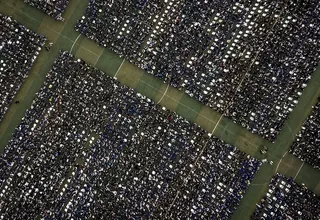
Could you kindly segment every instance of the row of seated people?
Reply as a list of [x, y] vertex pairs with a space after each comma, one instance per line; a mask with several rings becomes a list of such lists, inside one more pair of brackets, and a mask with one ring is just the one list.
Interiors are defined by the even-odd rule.
[[85, 14], [76, 25], [76, 30], [103, 46], [111, 49], [146, 71], [164, 80], [205, 104], [220, 112], [225, 114], [239, 124], [273, 142], [281, 130], [286, 119], [297, 103], [299, 96], [310, 79], [312, 74], [320, 60], [320, 45], [318, 40], [320, 36], [320, 7], [317, 0], [299, 1], [282, 0], [278, 1], [269, 0], [265, 1], [232, 0], [224, 1], [171, 0], [161, 1], [157, 0], [141, 1], [110, 0], [106, 1], [96, 0], [90, 2]]
[[37, 8], [55, 19], [60, 21], [64, 21], [64, 19], [62, 16], [62, 15], [70, 0], [24, 0], [24, 2], [28, 4]]
[[260, 219], [264, 220], [283, 219], [288, 219], [301, 220], [308, 219], [313, 220], [320, 219], [320, 201], [319, 197], [309, 190], [303, 185], [299, 185], [291, 178], [289, 178], [281, 174], [277, 173], [272, 179], [267, 192], [263, 199], [258, 203], [255, 211], [253, 215], [251, 216], [253, 220]]
[[289, 152], [293, 154], [302, 160], [308, 163], [317, 169], [320, 169], [320, 147], [319, 149], [320, 143], [320, 96], [318, 99], [318, 103], [314, 106], [311, 114], [308, 118], [304, 123], [301, 130], [297, 136], [295, 141], [291, 147]]
[[66, 219], [100, 219], [173, 218], [177, 219], [198, 218], [230, 218], [250, 184], [261, 163], [230, 145], [212, 136], [196, 125], [191, 123], [174, 113], [156, 104], [146, 97], [123, 85], [96, 69], [66, 52], [61, 52], [47, 76], [43, 85], [5, 149], [0, 158], [0, 219], [26, 219], [43, 218]]
[[25, 79], [26, 79], [31, 68], [46, 41], [44, 37], [28, 29], [14, 20], [10, 17], [0, 14], [0, 89], [0, 121], [4, 116], [15, 96]]

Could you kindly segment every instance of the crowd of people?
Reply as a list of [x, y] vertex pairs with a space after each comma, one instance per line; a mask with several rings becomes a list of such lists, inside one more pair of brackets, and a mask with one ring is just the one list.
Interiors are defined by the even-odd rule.
[[320, 147], [319, 149], [320, 143], [320, 96], [318, 99], [318, 103], [314, 106], [311, 114], [308, 118], [304, 123], [300, 132], [297, 136], [295, 141], [291, 147], [289, 152], [293, 154], [302, 160], [305, 161], [317, 169], [320, 169]]
[[128, 60], [179, 89], [183, 89], [186, 93], [221, 113], [227, 111], [226, 115], [230, 117], [239, 124], [269, 140], [274, 141], [289, 114], [297, 103], [300, 94], [307, 83], [320, 60], [320, 46], [319, 42], [320, 32], [320, 7], [317, 0], [299, 1], [280, 0], [254, 1], [248, 0], [208, 1], [186, 0], [188, 1], [171, 0], [161, 1], [157, 0], [139, 1], [111, 0], [96, 0], [90, 2], [85, 14], [76, 25], [76, 30], [97, 42], [101, 45], [112, 49], [121, 56], [125, 56]]
[[277, 219], [287, 219], [302, 220], [306, 219], [315, 220], [320, 219], [320, 201], [319, 197], [309, 190], [304, 185], [300, 186], [291, 178], [286, 177], [278, 173], [274, 176], [269, 185], [268, 191], [262, 200], [257, 204], [257, 208], [252, 216], [252, 219], [272, 220]]
[[42, 47], [46, 41], [44, 37], [28, 29], [11, 18], [11, 17], [0, 14], [0, 89], [0, 122], [20, 87], [27, 76], [30, 69], [33, 63], [39, 54]]
[[169, 217], [177, 219], [198, 218], [206, 219], [212, 217], [228, 219], [235, 210], [261, 163], [230, 145], [212, 136], [196, 125], [189, 122], [172, 112], [156, 104], [144, 96], [125, 86], [98, 70], [91, 67], [81, 60], [75, 58], [67, 52], [61, 52], [47, 76], [43, 85], [0, 157], [0, 219], [33, 219], [37, 218], [72, 219], [121, 219], [162, 218]]
[[48, 15], [56, 19], [57, 20], [64, 21], [64, 19], [62, 16], [62, 15], [70, 0], [24, 0], [24, 2], [39, 9]]

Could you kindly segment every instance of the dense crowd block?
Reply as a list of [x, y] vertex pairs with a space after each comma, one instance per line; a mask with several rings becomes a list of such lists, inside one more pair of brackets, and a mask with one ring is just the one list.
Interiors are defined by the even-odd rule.
[[320, 98], [318, 98], [318, 103], [314, 106], [311, 114], [308, 118], [304, 123], [301, 130], [297, 136], [297, 137], [290, 149], [290, 152], [302, 160], [305, 161], [317, 169], [320, 169], [320, 147], [319, 149], [320, 143]]
[[70, 0], [24, 0], [24, 2], [39, 9], [48, 15], [56, 19], [56, 20], [60, 20], [63, 21], [64, 19], [62, 16], [62, 15]]
[[319, 197], [313, 193], [304, 186], [298, 185], [292, 178], [288, 178], [282, 175], [277, 173], [275, 177], [271, 180], [268, 191], [260, 203], [257, 204], [257, 208], [251, 218], [255, 220], [258, 219], [266, 220], [277, 219], [292, 219], [299, 220], [308, 219], [313, 220], [320, 219], [320, 201]]
[[46, 40], [44, 37], [28, 29], [14, 20], [10, 17], [0, 14], [0, 89], [0, 122], [14, 98], [17, 92], [27, 76], [33, 64], [40, 52]]
[[114, 80], [66, 52], [61, 52], [47, 76], [44, 84], [38, 93], [0, 158], [0, 215], [2, 219], [32, 219], [36, 218], [75, 219], [118, 219], [151, 218], [158, 219], [166, 216], [174, 218], [208, 218], [213, 216], [228, 219], [237, 207], [247, 188], [260, 166], [260, 162], [209, 134], [198, 126], [156, 104], [144, 96]]
[[286, 119], [297, 103], [302, 91], [306, 86], [320, 60], [320, 46], [319, 42], [320, 32], [320, 7], [317, 0], [299, 1], [282, 0], [278, 1], [269, 0], [265, 1], [231, 0], [224, 1], [170, 0], [162, 1], [158, 0], [140, 1], [110, 0], [106, 1], [96, 0], [90, 2], [85, 14], [76, 26], [76, 30], [97, 42], [102, 46], [110, 48], [121, 56], [125, 57], [134, 64], [180, 89], [196, 99], [231, 118], [239, 124], [269, 140], [274, 141], [281, 130]]

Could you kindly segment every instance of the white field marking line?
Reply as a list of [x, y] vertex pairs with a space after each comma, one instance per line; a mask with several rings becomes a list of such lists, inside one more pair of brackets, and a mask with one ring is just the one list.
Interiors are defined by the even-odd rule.
[[[174, 98], [168, 95], [167, 96], [167, 97], [178, 103], [188, 109], [195, 113], [196, 113], [200, 116], [204, 118], [213, 123], [217, 123], [216, 122], [212, 120], [204, 115], [203, 115], [200, 113], [199, 113], [193, 109], [186, 105], [182, 103], [178, 100], [177, 100]], [[153, 86], [142, 80], [139, 81], [146, 85], [150, 87], [151, 88], [152, 88], [158, 92], [162, 93], [160, 92], [163, 92]]]
[[[294, 158], [293, 159], [292, 158], [290, 163], [282, 162], [284, 164], [289, 167], [293, 169], [296, 167], [292, 166], [292, 162], [293, 162]], [[270, 156], [276, 159], [279, 159], [277, 157], [271, 154], [267, 154]], [[289, 169], [286, 171], [287, 172]]]
[[[39, 24], [41, 25], [41, 22], [40, 22], [36, 19], [34, 17], [30, 16], [24, 12], [19, 9], [16, 9], [13, 5], [6, 3], [7, 5], [23, 14], [35, 21]], [[42, 25], [45, 27], [49, 29], [58, 34], [58, 35], [63, 37], [72, 42], [73, 42], [73, 40], [64, 35], [59, 32], [58, 32], [55, 30], [46, 25]], [[87, 48], [80, 45], [80, 47], [93, 54], [97, 56], [100, 56], [89, 49], [87, 49]]]
[[94, 64], [93, 66], [95, 67], [101, 56], [105, 48], [104, 47], [99, 55], [97, 55], [97, 59]]
[[280, 164], [282, 160], [288, 152], [289, 151], [286, 151], [278, 163], [277, 168], [276, 166], [275, 175], [277, 171]]
[[285, 172], [283, 172], [283, 175], [285, 175], [290, 169], [291, 168], [293, 168], [292, 165], [294, 161], [295, 158], [291, 158], [290, 164], [286, 164], [289, 168], [287, 168]]
[[[233, 103], [233, 100], [241, 86], [244, 81], [244, 80], [251, 68], [254, 63], [258, 57], [262, 48], [262, 44], [259, 48], [257, 53], [253, 60], [249, 66], [248, 70], [247, 70], [235, 91], [235, 92], [230, 102], [227, 107], [222, 114], [219, 119], [212, 131], [210, 137], [202, 149], [195, 162], [193, 167], [196, 167], [196, 165], [199, 159], [206, 148], [209, 141], [216, 128], [217, 128], [222, 118], [225, 114], [229, 108]], [[167, 216], [167, 215], [170, 211], [173, 205], [176, 200], [178, 193], [179, 195], [180, 190], [179, 189], [173, 201], [170, 205], [168, 210], [166, 214], [166, 218]], [[189, 173], [186, 177], [184, 182], [183, 185], [185, 185], [186, 181], [190, 175], [193, 170], [192, 167]], [[271, 29], [273, 29], [277, 22], [279, 21], [280, 17], [279, 15], [279, 18], [276, 20]], [[266, 37], [266, 39], [268, 38], [271, 33], [271, 30]], [[279, 167], [279, 164], [278, 165]]]
[[294, 141], [295, 139], [295, 137], [292, 130], [287, 121], [284, 123], [286, 124], [288, 128], [291, 133], [291, 135]]
[[125, 58], [124, 58], [116, 73], [114, 76], [115, 77], [116, 77], [120, 70], [125, 61]]
[[303, 162], [295, 176], [294, 179], [295, 180], [303, 166], [305, 162], [304, 160]]
[[[174, 98], [168, 95], [167, 96], [167, 97], [180, 104], [187, 108], [193, 112], [198, 114], [200, 116], [204, 118], [213, 123], [214, 123], [216, 122], [212, 120], [204, 115], [201, 114], [196, 111], [188, 106], [182, 103], [178, 100], [177, 100]], [[163, 92], [153, 86], [142, 80], [139, 81], [146, 85], [161, 93]]]
[[94, 55], [98, 57], [100, 56], [89, 49], [86, 49], [88, 48], [81, 46], [83, 45], [79, 45], [80, 47]]
[[74, 42], [71, 48], [69, 53], [71, 53], [73, 48], [75, 45], [75, 44], [80, 37], [81, 35], [80, 33], [79, 35]]
[[170, 79], [167, 86], [167, 87], [164, 93], [163, 94], [163, 95], [156, 104], [159, 104], [166, 95], [167, 92], [170, 86]]
[[[226, 129], [230, 123], [234, 123], [233, 122], [231, 119], [224, 128], [221, 134], [222, 136], [223, 137], [226, 130]], [[222, 139], [222, 138], [221, 137], [221, 139]]]

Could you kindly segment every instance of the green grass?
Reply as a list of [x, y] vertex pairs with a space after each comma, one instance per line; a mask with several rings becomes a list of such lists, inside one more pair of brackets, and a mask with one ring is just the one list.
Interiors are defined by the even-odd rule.
[[116, 77], [120, 80], [121, 83], [127, 85], [131, 87], [136, 88], [139, 82], [141, 77], [144, 73], [142, 70], [128, 62], [129, 61], [124, 61], [124, 62]]
[[[104, 48], [98, 45], [95, 41], [91, 40], [88, 38], [87, 38], [83, 35], [81, 35], [81, 38], [83, 38], [82, 45], [83, 46], [88, 47], [86, 48], [90, 48], [90, 51], [95, 54], [100, 55], [104, 49]], [[114, 58], [119, 59], [118, 55], [117, 57]]]
[[[75, 45], [72, 51], [74, 51], [71, 53], [75, 54], [76, 57], [80, 57], [89, 64], [93, 66], [94, 66], [94, 65], [99, 58], [99, 56], [95, 54], [89, 53], [87, 51], [84, 47], [82, 47], [79, 45]], [[75, 50], [76, 52], [76, 53], [74, 52]], [[86, 55], [83, 55], [84, 54]]]
[[184, 94], [180, 100], [176, 109], [176, 111], [177, 113], [185, 118], [190, 121], [195, 121], [197, 118], [202, 107], [202, 104], [189, 96], [186, 94]]
[[[13, 0], [0, 0], [0, 13], [11, 16], [27, 27], [47, 37], [54, 45], [49, 52], [42, 51], [33, 66], [28, 77], [14, 99], [20, 101], [19, 105], [12, 104], [0, 124], [0, 149], [3, 150], [10, 138], [12, 133], [21, 120], [27, 108], [29, 108], [36, 93], [43, 83], [46, 74], [50, 69], [61, 49], [69, 51], [74, 44], [72, 53], [78, 57], [93, 65], [112, 77], [117, 73], [117, 79], [122, 83], [135, 89], [139, 92], [157, 102], [161, 99], [162, 105], [191, 121], [195, 122], [207, 131], [211, 133], [221, 115], [188, 96], [181, 91], [172, 87], [163, 95], [167, 88], [167, 84], [126, 61], [120, 66], [124, 60], [110, 50], [100, 47], [97, 43], [82, 36], [74, 43], [79, 34], [74, 30], [74, 26], [84, 13], [89, 1], [71, 0], [64, 14], [65, 22], [56, 21], [38, 10], [25, 4], [21, 1]], [[232, 219], [248, 219], [255, 208], [256, 203], [264, 196], [269, 182], [276, 171], [277, 166], [284, 153], [288, 150], [301, 126], [309, 114], [320, 93], [320, 67], [319, 67], [300, 98], [298, 104], [288, 119], [275, 143], [271, 143], [252, 133], [238, 125], [233, 123], [230, 119], [223, 117], [213, 134], [226, 142], [235, 146], [239, 149], [259, 159], [266, 158], [274, 161], [274, 165], [263, 165], [258, 172], [235, 213]], [[296, 182], [305, 184], [316, 193], [320, 195], [320, 171], [305, 163], [297, 176], [296, 175], [301, 166], [302, 162], [294, 156], [287, 154], [280, 163], [277, 171], [292, 177], [296, 176]], [[268, 155], [261, 155], [259, 151], [263, 145], [269, 146]]]
[[262, 142], [263, 140], [259, 137], [251, 133], [250, 133], [244, 128], [239, 125], [234, 123], [230, 118], [225, 121], [229, 122], [224, 126], [223, 131], [224, 132], [220, 135], [222, 139], [231, 144], [235, 146], [242, 151], [254, 156], [259, 150], [259, 147], [262, 146]]
[[123, 58], [120, 58], [118, 55], [111, 51], [107, 49], [104, 49], [100, 57], [95, 66], [96, 68], [100, 69], [106, 73], [111, 76], [114, 76], [118, 70], [123, 60]]
[[142, 76], [140, 77], [139, 82], [135, 88], [136, 90], [142, 94], [147, 94], [148, 97], [153, 100], [156, 100], [157, 94], [158, 96], [159, 91], [161, 91], [161, 87], [162, 87], [163, 83], [162, 81], [149, 74], [145, 72], [144, 72]]
[[[162, 97], [160, 104], [171, 110], [171, 111], [175, 111], [179, 103], [179, 101], [182, 97], [184, 94], [183, 92], [176, 89], [172, 87], [169, 87], [167, 90], [167, 84], [166, 84], [162, 86], [161, 93], [157, 96], [158, 103]], [[166, 90], [167, 91], [165, 95], [163, 94]]]

